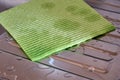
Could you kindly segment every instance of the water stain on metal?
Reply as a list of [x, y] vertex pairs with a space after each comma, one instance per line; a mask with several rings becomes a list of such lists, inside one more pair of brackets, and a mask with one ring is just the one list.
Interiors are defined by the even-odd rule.
[[9, 75], [5, 72], [1, 73], [0, 74], [0, 80], [17, 80], [18, 76], [16, 75]]
[[51, 71], [45, 75], [45, 79], [46, 78], [51, 74], [55, 72], [55, 69]]
[[16, 71], [14, 66], [8, 66], [6, 67], [7, 71], [14, 71], [12, 72]]
[[14, 66], [6, 65], [5, 64], [6, 68], [7, 71], [15, 72], [16, 70]]
[[71, 78], [72, 77], [70, 73], [65, 73], [64, 76], [66, 78]]

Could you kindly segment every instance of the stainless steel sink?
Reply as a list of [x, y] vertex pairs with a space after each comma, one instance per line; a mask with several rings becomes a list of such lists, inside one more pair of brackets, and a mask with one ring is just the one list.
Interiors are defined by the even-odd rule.
[[[95, 9], [103, 16], [110, 21], [116, 26], [116, 31], [114, 31], [100, 38], [91, 40], [91, 42], [85, 44], [87, 45], [84, 46], [76, 49], [70, 50], [56, 56], [60, 56], [56, 58], [54, 57], [48, 58], [44, 60], [37, 64], [28, 60], [21, 50], [20, 48], [15, 45], [15, 41], [10, 37], [2, 26], [1, 24], [0, 26], [0, 80], [41, 80], [39, 79], [46, 80], [120, 80], [120, 33], [120, 8], [118, 4], [120, 4], [120, 0], [84, 0]], [[0, 12], [2, 12], [6, 10], [21, 4], [23, 4], [29, 1], [30, 0], [0, 0]], [[101, 68], [107, 70], [107, 73], [98, 73], [93, 71], [97, 68], [98, 71], [100, 67]], [[89, 66], [88, 70], [77, 66], [73, 64]], [[15, 68], [16, 70], [15, 72], [13, 69], [13, 73], [11, 73], [11, 69], [12, 69]], [[1, 78], [1, 76], [2, 70], [4, 73]], [[8, 72], [6, 69], [5, 65], [7, 66]], [[114, 55], [114, 53], [117, 53], [117, 55]], [[10, 77], [11, 79], [6, 79]], [[84, 54], [79, 54], [79, 53], [83, 53]], [[7, 75], [8, 76], [3, 76], [3, 75]], [[77, 59], [77, 64], [76, 62]], [[72, 60], [72, 65], [71, 63]], [[10, 64], [8, 65], [5, 64]]]
[[20, 4], [22, 4], [26, 2], [28, 2], [28, 0], [0, 0], [0, 12], [10, 8]]

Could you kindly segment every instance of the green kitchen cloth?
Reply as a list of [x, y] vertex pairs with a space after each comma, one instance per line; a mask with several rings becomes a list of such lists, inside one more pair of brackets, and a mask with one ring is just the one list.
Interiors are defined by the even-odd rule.
[[80, 43], [92, 38], [110, 31], [115, 29], [113, 25], [106, 20], [101, 16], [94, 10], [82, 0], [33, 0], [29, 2], [11, 9], [0, 13], [0, 22], [5, 28], [14, 38], [24, 51], [29, 58], [33, 61], [37, 61], [49, 56], [54, 53], [56, 52], [72, 46]]

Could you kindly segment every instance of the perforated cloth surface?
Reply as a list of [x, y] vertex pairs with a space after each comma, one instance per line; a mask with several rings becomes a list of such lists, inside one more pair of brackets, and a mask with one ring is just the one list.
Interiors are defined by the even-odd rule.
[[103, 34], [112, 30], [114, 30], [114, 26], [106, 20], [88, 5], [82, 0], [33, 0], [29, 2], [11, 9], [7, 11], [0, 13], [0, 22], [6, 29], [14, 38], [18, 43], [24, 51], [29, 58], [33, 61], [37, 61], [42, 59], [56, 52], [72, 46], [80, 43], [97, 36]]

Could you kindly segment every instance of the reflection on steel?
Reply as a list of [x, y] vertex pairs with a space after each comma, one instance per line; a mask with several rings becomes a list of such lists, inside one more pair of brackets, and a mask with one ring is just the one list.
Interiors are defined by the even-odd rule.
[[88, 69], [89, 71], [103, 73], [107, 73], [109, 71], [95, 67], [92, 66], [92, 67], [89, 65], [82, 63], [74, 61], [64, 58], [57, 56], [53, 56], [51, 57], [57, 60], [71, 64], [77, 66], [81, 68]]
[[108, 16], [103, 16], [108, 20], [114, 22], [120, 22], [120, 20], [119, 19], [115, 19]]
[[21, 48], [20, 47], [17, 43], [13, 42], [8, 42], [9, 44], [15, 47]]
[[116, 38], [120, 38], [120, 36], [111, 34], [107, 34], [107, 36], [111, 36]]
[[94, 50], [97, 50], [104, 51], [102, 52], [115, 56], [118, 54], [116, 52], [112, 52], [107, 50], [105, 50], [91, 46], [87, 45], [85, 45], [85, 44], [80, 46], [90, 48]]
[[52, 64], [50, 65], [55, 66], [54, 63], [55, 60], [51, 57], [50, 56], [49, 64]]
[[100, 5], [104, 3], [104, 5], [112, 6], [113, 7], [120, 8], [120, 6], [118, 5], [113, 4], [106, 2], [104, 2], [100, 0], [90, 0], [88, 1], [94, 4], [100, 4]]

